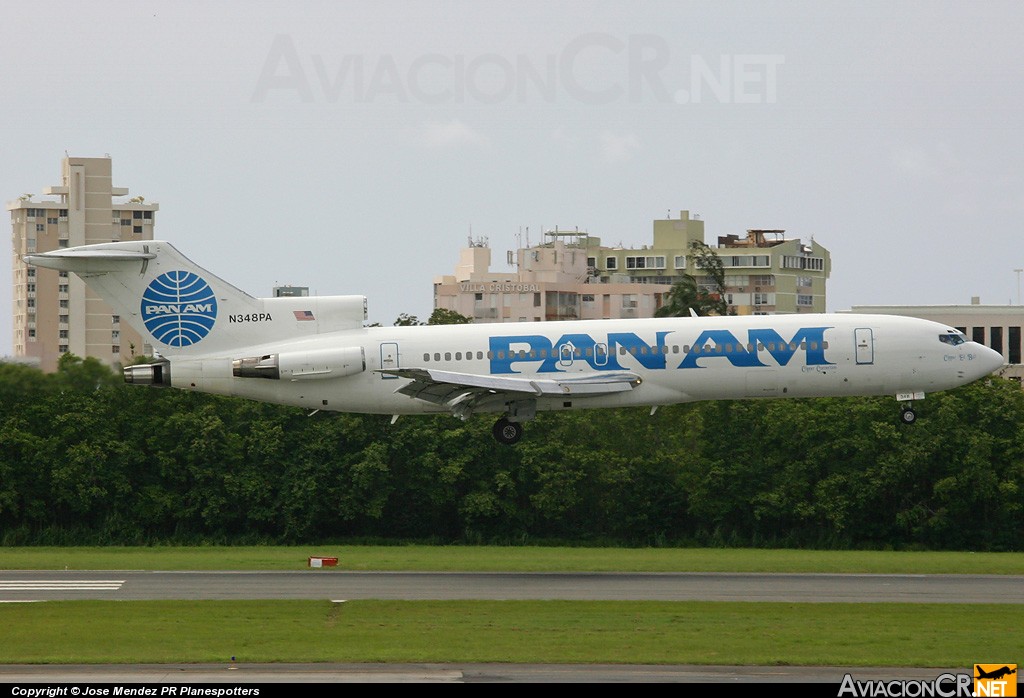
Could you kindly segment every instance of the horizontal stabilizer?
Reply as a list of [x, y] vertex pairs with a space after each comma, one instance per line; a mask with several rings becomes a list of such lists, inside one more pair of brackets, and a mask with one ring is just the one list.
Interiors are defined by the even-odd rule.
[[30, 265], [63, 271], [69, 271], [85, 275], [125, 270], [126, 263], [145, 263], [152, 259], [156, 258], [156, 254], [148, 251], [100, 249], [92, 249], [88, 247], [80, 247], [54, 250], [49, 252], [24, 256], [24, 261]]

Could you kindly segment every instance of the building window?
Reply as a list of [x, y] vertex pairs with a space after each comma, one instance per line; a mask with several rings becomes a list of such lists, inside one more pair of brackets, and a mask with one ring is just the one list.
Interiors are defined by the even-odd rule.
[[635, 294], [623, 294], [622, 299], [622, 308], [636, 308], [638, 304], [637, 298]]
[[1003, 327], [990, 327], [990, 347], [995, 351], [1001, 354], [1003, 353]]
[[115, 354], [119, 354], [120, 352], [120, 346], [118, 345], [112, 345], [112, 353]]
[[665, 256], [627, 256], [625, 259], [627, 269], [665, 269]]
[[60, 284], [59, 283], [58, 288], [59, 293], [65, 293], [69, 292], [69, 284]]
[[47, 224], [54, 225], [56, 225], [58, 221], [57, 222], [57, 218], [53, 217], [48, 217], [47, 220]]
[[133, 233], [136, 234], [141, 234], [142, 232], [142, 226], [133, 226]]
[[120, 225], [123, 226], [130, 226], [131, 224], [131, 219], [126, 218], [122, 218], [121, 220], [120, 218]]
[[730, 255], [726, 256], [719, 256], [723, 267], [766, 267], [770, 266], [770, 257], [767, 255]]
[[46, 227], [42, 224], [36, 224], [36, 232], [44, 232]]
[[813, 306], [813, 296], [809, 295], [799, 294], [797, 296], [797, 306]]
[[69, 322], [69, 316], [66, 314], [62, 314], [60, 315], [59, 316], [59, 323], [66, 324]]
[[617, 269], [617, 257], [607, 257], [605, 267], [609, 270], [613, 270]]
[[36, 268], [34, 267], [29, 267], [27, 270], [27, 277], [30, 278], [35, 278], [36, 274]]
[[59, 247], [63, 248], [67, 248], [69, 245], [68, 246], [69, 241], [66, 239], [61, 239], [58, 241]]
[[767, 305], [769, 302], [769, 297], [767, 293], [753, 293], [753, 305]]
[[136, 219], [141, 220], [143, 216], [142, 215], [143, 211], [134, 211], [132, 212], [133, 216], [132, 215], [133, 219]]
[[682, 269], [686, 269], [687, 264], [686, 255], [678, 255], [674, 257], [674, 268], [678, 270]]
[[64, 299], [60, 300], [59, 301], [59, 307], [62, 308], [68, 308], [69, 304], [68, 300]]
[[587, 264], [588, 268], [593, 269], [595, 269], [597, 264], [596, 257], [587, 257]]
[[1021, 364], [1021, 327], [1017, 326], [1012, 326], [1008, 328], [1008, 362], [1011, 364]]
[[63, 338], [64, 339], [68, 338], [69, 334], [69, 330], [59, 330], [59, 338]]
[[815, 257], [793, 256], [785, 255], [782, 260], [782, 268], [803, 269], [817, 271], [823, 271], [824, 267], [824, 261], [822, 257]]
[[152, 211], [144, 211], [143, 214], [143, 218], [146, 220], [152, 220]]

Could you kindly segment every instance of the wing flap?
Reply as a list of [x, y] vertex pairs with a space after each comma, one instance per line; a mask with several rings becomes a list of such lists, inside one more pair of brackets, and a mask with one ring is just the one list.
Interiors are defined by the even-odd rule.
[[603, 395], [631, 390], [641, 382], [640, 376], [628, 372], [608, 373], [591, 373], [560, 378], [517, 377], [474, 374], [422, 368], [400, 368], [396, 369], [379, 369], [380, 373], [397, 376], [412, 381], [398, 388], [397, 392], [436, 404], [446, 405], [465, 404], [467, 400], [504, 394], [514, 397], [563, 397]]

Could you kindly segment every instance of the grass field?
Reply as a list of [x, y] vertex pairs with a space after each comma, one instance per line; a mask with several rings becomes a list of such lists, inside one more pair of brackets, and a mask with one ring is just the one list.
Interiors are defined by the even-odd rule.
[[[173, 663], [238, 662], [494, 662], [889, 666], [967, 666], [976, 662], [1024, 662], [1024, 632], [1020, 626], [1020, 605], [528, 601], [291, 601], [108, 602], [94, 601], [0, 604], [0, 663]], [[306, 548], [0, 548], [0, 569], [295, 569], [306, 567], [308, 556], [338, 556], [342, 566], [310, 574], [343, 574], [345, 570], [551, 570], [959, 573], [1024, 574], [1024, 554], [834, 552], [739, 550], [424, 547], [324, 547]]]
[[916, 552], [653, 548], [497, 547], [443, 546], [355, 546], [329, 545], [296, 547], [91, 547], [87, 548], [21, 547], [0, 548], [0, 569], [149, 570], [292, 570], [306, 567], [310, 556], [339, 557], [339, 570], [472, 571], [552, 572], [567, 571], [718, 572], [961, 574], [1024, 574], [1024, 553]]

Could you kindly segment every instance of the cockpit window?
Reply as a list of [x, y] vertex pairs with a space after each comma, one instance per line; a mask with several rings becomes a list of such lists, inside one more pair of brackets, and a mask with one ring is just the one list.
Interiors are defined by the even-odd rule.
[[939, 335], [939, 339], [941, 342], [956, 346], [961, 344], [967, 341], [965, 335], [957, 331], [951, 331]]

